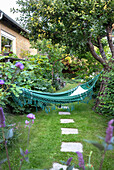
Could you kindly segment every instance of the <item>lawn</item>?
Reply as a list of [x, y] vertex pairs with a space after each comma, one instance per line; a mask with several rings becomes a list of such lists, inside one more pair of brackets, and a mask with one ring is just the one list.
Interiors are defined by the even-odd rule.
[[[30, 163], [23, 162], [22, 170], [29, 169], [48, 169], [52, 168], [53, 162], [58, 162], [59, 164], [61, 160], [66, 161], [69, 157], [73, 157], [72, 163], [77, 164], [78, 162], [77, 154], [69, 152], [65, 153], [60, 151], [62, 141], [63, 142], [81, 142], [83, 146], [83, 156], [86, 164], [88, 161], [88, 156], [91, 150], [93, 152], [91, 162], [95, 168], [95, 170], [98, 170], [101, 158], [101, 153], [97, 148], [92, 145], [85, 142], [84, 139], [96, 140], [101, 142], [96, 135], [105, 137], [106, 130], [109, 119], [101, 115], [96, 114], [92, 109], [95, 100], [90, 100], [89, 104], [79, 103], [81, 104], [74, 103], [74, 109], [71, 113], [71, 115], [59, 115], [58, 112], [63, 110], [56, 107], [56, 110], [50, 111], [47, 115], [44, 111], [40, 110], [38, 112], [34, 113], [36, 117], [35, 121], [33, 125], [30, 130], [30, 139], [29, 148], [27, 148], [31, 153], [29, 155], [29, 159]], [[7, 115], [6, 117], [8, 122], [17, 124], [20, 122], [18, 129], [18, 133], [19, 137], [15, 140], [13, 140], [12, 144], [8, 147], [12, 170], [18, 170], [20, 162], [21, 157], [19, 151], [20, 146], [25, 152], [27, 146], [27, 141], [28, 127], [25, 128], [25, 120], [27, 119], [26, 115]], [[107, 151], [105, 159], [103, 165], [103, 170], [113, 170], [113, 162], [114, 158], [113, 155], [113, 151]], [[61, 135], [61, 128], [68, 127], [77, 128], [80, 134], [74, 135]], [[69, 118], [74, 119], [74, 123], [64, 124], [60, 124], [60, 118]], [[6, 158], [5, 150], [1, 148], [0, 159]], [[75, 87], [76, 84], [67, 84], [65, 88], [62, 91]], [[2, 169], [8, 170], [8, 166], [6, 162], [2, 165]]]

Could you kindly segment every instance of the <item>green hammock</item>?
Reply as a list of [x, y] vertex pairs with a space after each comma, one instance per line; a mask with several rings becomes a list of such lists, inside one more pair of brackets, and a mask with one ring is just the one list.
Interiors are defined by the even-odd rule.
[[98, 79], [99, 75], [96, 76], [96, 77], [87, 82], [67, 91], [59, 93], [52, 93], [36, 91], [27, 89], [26, 88], [22, 88], [22, 93], [19, 94], [19, 97], [16, 97], [13, 93], [13, 98], [16, 103], [22, 107], [24, 105], [28, 104], [32, 104], [36, 106], [36, 107], [39, 106], [43, 109], [45, 109], [46, 105], [49, 104], [61, 104], [77, 102], [84, 101], [84, 100], [87, 96], [88, 101], [90, 99], [93, 93], [93, 87], [94, 87], [96, 82]]

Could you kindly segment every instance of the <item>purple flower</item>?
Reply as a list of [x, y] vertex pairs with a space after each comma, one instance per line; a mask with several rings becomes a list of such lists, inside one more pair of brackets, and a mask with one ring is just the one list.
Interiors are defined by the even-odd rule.
[[17, 67], [21, 69], [22, 71], [24, 69], [24, 65], [20, 62], [18, 62], [14, 65]]
[[66, 165], [68, 165], [69, 166], [73, 158], [71, 156], [67, 161]]
[[29, 123], [28, 119], [27, 121], [26, 119], [25, 124], [28, 125]]
[[35, 115], [31, 113], [26, 116], [31, 119], [35, 119]]
[[34, 118], [32, 121], [32, 124], [34, 124]]
[[113, 124], [114, 123], [114, 119], [113, 119], [108, 122], [108, 126]]
[[28, 149], [26, 149], [25, 154], [26, 156], [29, 152], [28, 151]]
[[78, 156], [79, 163], [79, 167], [82, 168], [84, 169], [82, 170], [85, 170], [84, 162], [82, 153], [78, 152], [76, 152]]
[[106, 131], [106, 135], [105, 140], [106, 143], [110, 143], [111, 139], [113, 135], [113, 126], [109, 125]]
[[0, 85], [3, 85], [5, 83], [4, 80], [1, 79], [0, 81]]
[[5, 127], [5, 118], [4, 114], [3, 109], [4, 108], [0, 107], [0, 127]]

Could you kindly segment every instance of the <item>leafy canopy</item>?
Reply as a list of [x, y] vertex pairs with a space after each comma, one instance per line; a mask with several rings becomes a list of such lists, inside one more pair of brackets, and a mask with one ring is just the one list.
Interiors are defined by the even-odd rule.
[[87, 45], [88, 39], [91, 35], [92, 41], [93, 44], [94, 42], [94, 45], [98, 46], [97, 39], [98, 37], [102, 37], [106, 36], [106, 26], [108, 25], [111, 27], [114, 21], [112, 5], [112, 0], [77, 0], [79, 1], [73, 0], [27, 0], [29, 1], [23, 0], [19, 0], [16, 2], [20, 5], [20, 9], [18, 9], [21, 13], [21, 20], [20, 20], [29, 31], [30, 29], [30, 38], [35, 41], [39, 38], [43, 38], [52, 39], [54, 43], [58, 43], [63, 44], [67, 46], [69, 51], [73, 50], [74, 51], [78, 50], [79, 51], [87, 51], [88, 49]]

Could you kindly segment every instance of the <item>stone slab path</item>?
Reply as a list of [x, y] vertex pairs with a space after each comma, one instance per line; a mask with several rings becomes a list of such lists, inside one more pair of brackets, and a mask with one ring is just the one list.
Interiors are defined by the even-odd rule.
[[70, 115], [72, 113], [68, 112], [59, 112], [59, 115]]
[[[62, 142], [60, 151], [63, 152], [77, 152], [77, 151], [82, 153], [83, 151], [83, 145], [81, 143], [77, 142]], [[61, 128], [61, 134], [69, 135], [70, 134], [74, 135], [75, 133], [77, 136], [78, 132], [78, 129], [74, 128]], [[53, 168], [49, 169], [52, 170], [60, 170], [58, 169], [63, 168], [63, 170], [66, 170], [67, 168], [67, 166], [66, 165], [62, 165], [58, 163], [53, 163]], [[72, 119], [60, 119], [60, 123], [62, 124], [63, 123], [68, 123], [66, 124], [70, 123], [74, 123], [74, 120]], [[63, 111], [59, 112], [59, 115], [69, 115], [72, 113], [68, 112], [61, 112]], [[67, 109], [70, 107], [66, 106], [62, 106], [61, 108]], [[73, 170], [79, 170], [74, 168], [73, 168]]]
[[82, 153], [83, 151], [83, 147], [81, 143], [71, 142], [62, 142], [61, 148], [61, 152], [77, 152], [78, 151]]
[[[62, 165], [58, 163], [53, 163], [53, 168], [49, 169], [52, 170], [60, 170], [58, 169], [63, 168], [63, 170], [66, 170], [67, 168], [67, 166], [66, 165]], [[79, 170], [74, 168], [73, 168], [73, 170]]]
[[69, 109], [69, 107], [67, 106], [61, 106], [62, 109]]
[[62, 134], [78, 134], [78, 129], [72, 128], [61, 128]]
[[74, 120], [72, 119], [60, 119], [60, 123], [74, 123]]

